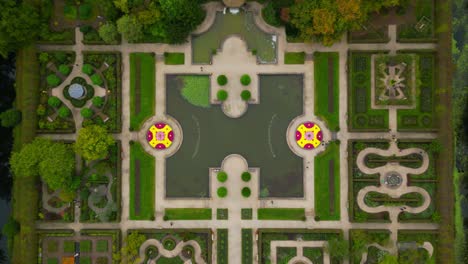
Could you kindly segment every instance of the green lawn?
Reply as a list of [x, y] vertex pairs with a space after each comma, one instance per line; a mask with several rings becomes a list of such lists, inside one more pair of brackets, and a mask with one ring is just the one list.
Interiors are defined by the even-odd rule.
[[[324, 53], [316, 52], [314, 56], [314, 61], [315, 99], [315, 114], [320, 118], [324, 119], [328, 127], [332, 131], [339, 131], [339, 54], [336, 52], [330, 52]], [[331, 81], [333, 82], [333, 87], [332, 91], [329, 91], [329, 74], [328, 70], [329, 58], [332, 60], [333, 70], [333, 77]]]
[[[154, 54], [148, 53], [130, 53], [130, 109], [131, 113], [130, 120], [130, 130], [139, 130], [142, 123], [148, 118], [154, 115], [155, 111], [155, 61]], [[140, 69], [137, 73], [137, 62], [140, 61]], [[138, 79], [140, 83], [138, 90], [137, 87]], [[138, 105], [140, 105], [138, 110]]]
[[[154, 157], [145, 152], [139, 142], [133, 142], [130, 147], [130, 220], [152, 220], [154, 216], [155, 179], [154, 175], [155, 171], [155, 161]], [[136, 176], [135, 172], [137, 159], [140, 163], [140, 193], [139, 197], [136, 197]], [[135, 202], [139, 200], [140, 202], [140, 212], [138, 215], [135, 211]]]
[[84, 241], [80, 241], [80, 252], [88, 253], [92, 251], [92, 241], [90, 240], [82, 240]]
[[164, 219], [168, 221], [169, 220], [211, 220], [212, 218], [212, 209], [210, 208], [166, 208], [165, 210], [165, 214]]
[[181, 91], [181, 96], [193, 105], [201, 107], [207, 108], [211, 106], [210, 101], [210, 77], [207, 75], [184, 75], [180, 77], [183, 81], [184, 85]]
[[305, 62], [305, 52], [286, 52], [284, 55], [284, 63], [287, 64], [304, 64]]
[[164, 52], [165, 64], [168, 65], [183, 65], [185, 60], [185, 54], [183, 53], [170, 53], [166, 52], [165, 54]]
[[47, 260], [47, 264], [59, 264], [58, 259], [56, 258], [48, 258]]
[[305, 219], [305, 209], [303, 208], [261, 208], [259, 209], [258, 210], [258, 219], [261, 220], [287, 220], [304, 221]]
[[[314, 179], [315, 191], [314, 189], [315, 197], [315, 212], [317, 217], [321, 220], [340, 220], [340, 166], [339, 147], [339, 143], [335, 142], [331, 142], [327, 147], [325, 151], [316, 156], [314, 161], [315, 167], [314, 171], [315, 175]], [[329, 187], [329, 161], [334, 159], [334, 193], [331, 193]], [[330, 201], [332, 194], [334, 201], [334, 213], [330, 212]]]
[[72, 240], [67, 240], [63, 242], [63, 252], [66, 253], [74, 253], [75, 251], [75, 242]]
[[106, 240], [98, 240], [97, 243], [96, 248], [97, 252], [107, 252], [108, 250], [108, 241]]

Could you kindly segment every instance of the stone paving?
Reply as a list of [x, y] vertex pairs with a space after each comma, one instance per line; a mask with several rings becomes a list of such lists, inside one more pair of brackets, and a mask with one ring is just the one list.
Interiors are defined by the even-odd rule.
[[[261, 228], [303, 228], [338, 229], [343, 230], [346, 239], [350, 229], [389, 229], [394, 239], [397, 235], [398, 230], [435, 230], [439, 225], [432, 223], [400, 223], [393, 217], [391, 223], [353, 223], [349, 221], [348, 206], [348, 162], [342, 162], [340, 168], [340, 205], [341, 220], [337, 221], [314, 221], [314, 156], [325, 148], [307, 153], [291, 143], [292, 135], [287, 138], [293, 151], [303, 158], [308, 168], [304, 170], [304, 199], [257, 199], [256, 186], [252, 185], [252, 198], [237, 204], [237, 196], [228, 197], [222, 201], [213, 195], [211, 199], [167, 199], [164, 192], [165, 182], [165, 159], [176, 147], [155, 155], [156, 163], [155, 221], [133, 221], [129, 219], [129, 153], [129, 141], [134, 140], [142, 140], [142, 132], [130, 132], [130, 67], [129, 54], [133, 52], [156, 53], [156, 91], [155, 96], [156, 108], [154, 120], [171, 120], [166, 114], [165, 75], [178, 73], [193, 74], [200, 74], [201, 70], [200, 65], [191, 65], [192, 53], [190, 39], [188, 43], [174, 46], [165, 44], [130, 44], [124, 40], [121, 45], [82, 45], [82, 33], [76, 28], [76, 45], [39, 45], [39, 50], [50, 51], [75, 51], [77, 65], [68, 78], [72, 78], [80, 73], [84, 51], [122, 52], [122, 133], [113, 136], [122, 142], [122, 217], [120, 223], [79, 223], [79, 217], [75, 217], [75, 223], [37, 223], [39, 229], [72, 229], [76, 231], [83, 229], [121, 229], [124, 235], [129, 229], [164, 228], [209, 228], [214, 231], [219, 228], [227, 228], [229, 232], [229, 263], [241, 263], [241, 228], [250, 228], [254, 230]], [[235, 37], [227, 40], [222, 51], [214, 57], [212, 65], [203, 65], [203, 72], [214, 75], [227, 74], [230, 80], [238, 79], [240, 72], [249, 73], [252, 78], [251, 88], [257, 87], [257, 74], [299, 73], [304, 74], [304, 113], [291, 122], [290, 128], [305, 120], [317, 121], [324, 128], [323, 122], [314, 115], [314, 60], [308, 60], [302, 65], [284, 65], [284, 52], [335, 52], [339, 52], [340, 122], [340, 131], [336, 134], [339, 141], [341, 161], [347, 160], [347, 142], [351, 139], [407, 139], [433, 139], [437, 137], [437, 133], [426, 133], [422, 134], [397, 131], [396, 108], [390, 107], [389, 114], [390, 132], [352, 133], [348, 131], [347, 118], [348, 100], [347, 77], [347, 50], [383, 50], [395, 54], [397, 50], [435, 49], [437, 44], [427, 43], [396, 43], [396, 25], [389, 26], [390, 42], [375, 44], [348, 44], [344, 35], [342, 41], [327, 48], [317, 43], [286, 43], [284, 28], [273, 28], [263, 22], [259, 15], [261, 7], [258, 3], [248, 3], [247, 8], [256, 14], [256, 21], [259, 27], [278, 36], [278, 64], [257, 65], [252, 56], [247, 56], [246, 46]], [[229, 220], [216, 220], [215, 214], [213, 220], [199, 221], [163, 221], [164, 209], [178, 207], [205, 207], [229, 209]], [[308, 216], [306, 221], [258, 221], [255, 210], [260, 207], [305, 207]], [[247, 162], [239, 155], [230, 155], [220, 166], [230, 174], [235, 175], [240, 173], [248, 168]], [[184, 52], [186, 61], [184, 65], [165, 65], [161, 58], [164, 52]], [[223, 7], [218, 3], [210, 3], [205, 6], [208, 12], [205, 20], [195, 32], [203, 32], [214, 22], [214, 12]], [[228, 109], [222, 108], [234, 117], [244, 112], [246, 105], [230, 101]], [[239, 206], [253, 208], [253, 220], [241, 220]], [[43, 136], [58, 140], [76, 140], [76, 134], [44, 134]], [[229, 192], [235, 193], [242, 183], [233, 181], [229, 187]], [[74, 113], [77, 130], [81, 125], [81, 115]], [[258, 103], [257, 89], [251, 89], [253, 101]], [[257, 243], [253, 243], [254, 259], [258, 259]], [[325, 133], [324, 140], [330, 140], [331, 134]], [[216, 243], [213, 243], [212, 252], [216, 252]], [[213, 253], [212, 263], [216, 263], [216, 257]], [[253, 174], [257, 173], [255, 168], [250, 168]], [[216, 241], [216, 231], [213, 236]], [[394, 209], [384, 208], [389, 211]], [[225, 65], [229, 61], [230, 65]]]

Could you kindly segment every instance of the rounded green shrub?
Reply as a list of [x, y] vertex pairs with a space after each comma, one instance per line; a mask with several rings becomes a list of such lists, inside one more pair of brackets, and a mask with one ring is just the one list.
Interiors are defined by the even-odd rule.
[[247, 74], [245, 74], [241, 76], [240, 81], [242, 85], [246, 86], [250, 84], [251, 82], [251, 77]]
[[83, 108], [80, 112], [80, 113], [83, 118], [87, 118], [87, 119], [91, 118], [94, 114], [94, 111], [92, 109], [88, 108]]
[[163, 245], [166, 250], [172, 251], [176, 246], [176, 242], [173, 239], [169, 238], [166, 238], [165, 240], [164, 238]]
[[242, 180], [245, 182], [249, 182], [251, 178], [251, 176], [250, 172], [246, 171], [247, 172], [243, 172], [241, 176]]
[[221, 86], [223, 86], [227, 84], [228, 80], [226, 76], [224, 75], [219, 75], [217, 78], [217, 83]]
[[241, 191], [243, 197], [247, 198], [250, 197], [251, 193], [251, 192], [250, 188], [246, 187], [244, 187]]
[[17, 125], [21, 122], [22, 116], [21, 112], [19, 110], [13, 109], [8, 109], [0, 114], [1, 123], [2, 127], [13, 127]]
[[38, 106], [36, 110], [36, 114], [39, 116], [45, 116], [46, 114], [46, 107], [42, 104], [38, 105]]
[[62, 118], [67, 118], [71, 115], [71, 111], [65, 106], [61, 106], [58, 111], [58, 115]]
[[97, 97], [93, 97], [92, 102], [93, 106], [97, 107], [99, 108], [103, 106], [104, 102], [104, 101], [103, 97], [95, 96]]
[[91, 16], [92, 10], [92, 6], [90, 4], [84, 3], [80, 5], [78, 9], [79, 18], [83, 20], [86, 20], [90, 18]]
[[226, 182], [228, 178], [228, 176], [226, 172], [222, 171], [220, 171], [219, 173], [218, 171], [217, 178], [219, 182]]
[[49, 75], [48, 75], [46, 79], [47, 83], [50, 87], [55, 87], [59, 85], [61, 81], [61, 79], [57, 76], [55, 74], [51, 74]]
[[93, 67], [89, 64], [84, 64], [82, 68], [82, 72], [88, 75], [91, 75], [93, 72]]
[[101, 86], [103, 83], [103, 81], [101, 77], [97, 74], [93, 74], [90, 78], [91, 78], [93, 84]]
[[66, 53], [62, 51], [57, 51], [59, 52], [54, 52], [53, 55], [56, 60], [60, 63], [63, 64], [67, 59], [67, 55]]
[[61, 100], [57, 97], [56, 96], [52, 96], [50, 97], [49, 97], [47, 102], [49, 106], [56, 108], [60, 107], [61, 103], [62, 104]]
[[61, 64], [58, 69], [60, 73], [62, 73], [64, 75], [68, 75], [70, 72], [71, 71], [70, 67], [64, 64]]
[[247, 101], [251, 99], [251, 92], [248, 90], [244, 90], [241, 92], [241, 96], [242, 100]]
[[227, 196], [227, 192], [228, 192], [226, 187], [220, 187], [217, 189], [217, 193], [218, 197], [223, 198]]
[[228, 97], [228, 92], [225, 90], [222, 89], [218, 91], [217, 94], [217, 99], [220, 101], [225, 101]]

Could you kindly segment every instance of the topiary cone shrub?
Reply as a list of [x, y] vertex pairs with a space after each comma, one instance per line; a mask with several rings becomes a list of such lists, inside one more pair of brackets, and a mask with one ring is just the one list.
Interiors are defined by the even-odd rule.
[[87, 118], [87, 119], [91, 118], [94, 114], [93, 110], [89, 108], [83, 108], [80, 112], [80, 113], [83, 118]]
[[220, 101], [225, 101], [228, 97], [228, 92], [225, 90], [222, 89], [218, 91], [217, 94], [217, 99]]
[[251, 99], [251, 92], [248, 90], [244, 90], [241, 92], [241, 96], [242, 100], [247, 101]]
[[227, 84], [228, 80], [226, 76], [224, 75], [219, 75], [217, 78], [217, 83], [221, 86], [223, 86]]
[[251, 83], [251, 79], [249, 75], [247, 74], [245, 74], [241, 76], [240, 81], [242, 85], [246, 86], [250, 84]]

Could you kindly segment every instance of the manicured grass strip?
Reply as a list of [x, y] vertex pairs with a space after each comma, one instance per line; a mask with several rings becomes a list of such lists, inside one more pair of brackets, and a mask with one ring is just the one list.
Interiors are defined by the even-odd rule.
[[155, 61], [154, 54], [148, 53], [130, 53], [130, 109], [131, 113], [130, 122], [130, 130], [138, 130], [143, 122], [148, 118], [154, 114], [155, 102], [154, 103], [155, 91]]
[[305, 209], [303, 208], [261, 208], [259, 209], [258, 210], [258, 219], [261, 220], [287, 220], [304, 221], [305, 219]]
[[340, 220], [340, 175], [339, 171], [340, 167], [339, 146], [339, 142], [331, 142], [324, 152], [315, 157], [315, 175], [314, 179], [315, 187], [315, 209], [317, 220]]
[[212, 218], [212, 209], [210, 208], [167, 208], [166, 210], [165, 208], [165, 213], [164, 220], [168, 221], [169, 220], [211, 220]]
[[252, 264], [253, 262], [253, 238], [252, 229], [242, 229], [242, 264]]
[[155, 169], [155, 159], [151, 155], [147, 154], [138, 142], [132, 142], [130, 148], [130, 220], [150, 220], [154, 219], [154, 211], [155, 179], [154, 175]]
[[304, 64], [305, 62], [305, 52], [286, 52], [284, 55], [284, 63], [287, 64]]
[[63, 242], [63, 252], [66, 253], [74, 253], [75, 251], [75, 242], [71, 240], [67, 240]]
[[[37, 245], [36, 222], [38, 209], [39, 199], [37, 188], [37, 178], [26, 175], [15, 175], [13, 184], [12, 211], [13, 217], [20, 223], [21, 227], [20, 232], [13, 237], [8, 237], [8, 248], [13, 251], [11, 259], [11, 263], [33, 263], [37, 262]], [[16, 106], [22, 113], [22, 122], [14, 130], [14, 138], [13, 151], [19, 151], [23, 145], [32, 141], [36, 135], [37, 119], [36, 110], [40, 95], [39, 88], [39, 64], [37, 60], [35, 47], [31, 47], [20, 49], [17, 54], [16, 59]]]
[[183, 53], [166, 53], [168, 52], [164, 53], [165, 63], [167, 65], [183, 65], [185, 60], [185, 54]]
[[97, 243], [96, 248], [97, 252], [107, 252], [108, 250], [108, 241], [106, 240], [98, 240]]
[[92, 250], [92, 241], [90, 240], [82, 240], [84, 241], [80, 241], [80, 252], [87, 253], [91, 252]]
[[220, 264], [227, 264], [228, 262], [228, 230], [226, 229], [217, 229], [217, 263]]
[[330, 52], [324, 53], [316, 52], [314, 56], [315, 98], [315, 114], [324, 119], [331, 131], [339, 131], [339, 54], [336, 52]]

